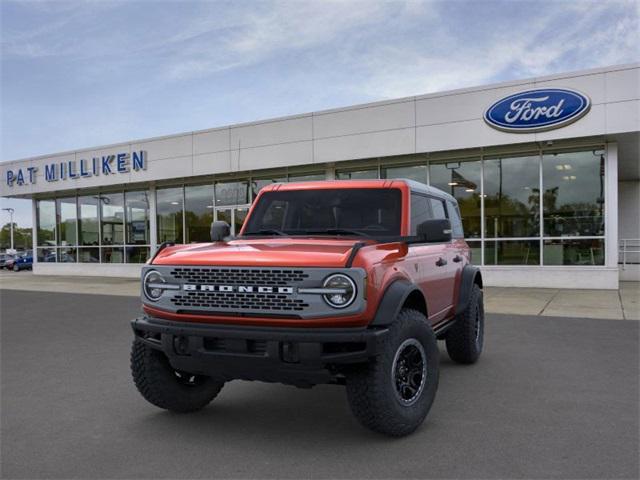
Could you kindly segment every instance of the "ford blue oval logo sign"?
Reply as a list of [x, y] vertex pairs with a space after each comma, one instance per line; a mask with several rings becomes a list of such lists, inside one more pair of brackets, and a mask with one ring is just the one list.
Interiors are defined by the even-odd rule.
[[505, 131], [529, 133], [562, 127], [577, 120], [587, 113], [590, 107], [590, 99], [585, 95], [575, 90], [563, 89], [536, 89], [522, 92], [506, 97], [498, 101], [486, 110], [484, 118], [487, 123], [494, 128]]

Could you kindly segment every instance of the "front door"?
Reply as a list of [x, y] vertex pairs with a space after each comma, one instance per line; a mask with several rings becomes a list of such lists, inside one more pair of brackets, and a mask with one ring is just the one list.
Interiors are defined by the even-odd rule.
[[230, 226], [232, 236], [238, 235], [247, 216], [249, 210], [249, 206], [240, 206], [236, 207], [216, 208], [216, 216], [215, 220], [227, 222]]

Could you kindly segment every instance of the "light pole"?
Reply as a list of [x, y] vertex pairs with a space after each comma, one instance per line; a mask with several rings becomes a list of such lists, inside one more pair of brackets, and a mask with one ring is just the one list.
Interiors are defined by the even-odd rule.
[[13, 220], [14, 208], [3, 208], [2, 210], [8, 211], [10, 215], [10, 247], [13, 252], [14, 248], [14, 237]]

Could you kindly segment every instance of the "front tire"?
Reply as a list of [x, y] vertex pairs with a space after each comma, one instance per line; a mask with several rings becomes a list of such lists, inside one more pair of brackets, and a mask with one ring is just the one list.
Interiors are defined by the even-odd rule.
[[469, 302], [466, 308], [458, 317], [455, 323], [446, 334], [446, 347], [450, 358], [456, 362], [464, 364], [472, 364], [477, 361], [483, 349], [484, 331], [484, 316], [483, 293], [478, 285], [474, 284], [470, 295]]
[[20, 269], [18, 265], [16, 264], [14, 264], [13, 269], [14, 272], [18, 272]]
[[224, 381], [201, 375], [195, 375], [175, 370], [170, 364], [166, 356], [161, 352], [152, 348], [137, 339], [133, 341], [131, 356], [131, 369], [134, 382], [138, 390], [147, 401], [156, 406], [173, 412], [184, 413], [192, 412], [202, 409], [216, 397], [224, 385]]
[[381, 354], [371, 363], [357, 367], [346, 376], [346, 386], [349, 403], [352, 411], [360, 423], [371, 430], [391, 436], [405, 436], [415, 431], [423, 422], [433, 403], [438, 386], [439, 374], [439, 355], [436, 338], [425, 316], [416, 310], [403, 309], [390, 327], [390, 331], [385, 339]]

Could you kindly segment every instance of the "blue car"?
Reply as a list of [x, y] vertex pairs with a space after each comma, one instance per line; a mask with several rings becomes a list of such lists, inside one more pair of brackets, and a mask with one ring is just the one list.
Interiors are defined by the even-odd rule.
[[12, 267], [9, 267], [15, 272], [22, 270], [28, 269], [32, 269], [33, 263], [33, 257], [31, 253], [25, 253], [18, 256], [14, 259]]

